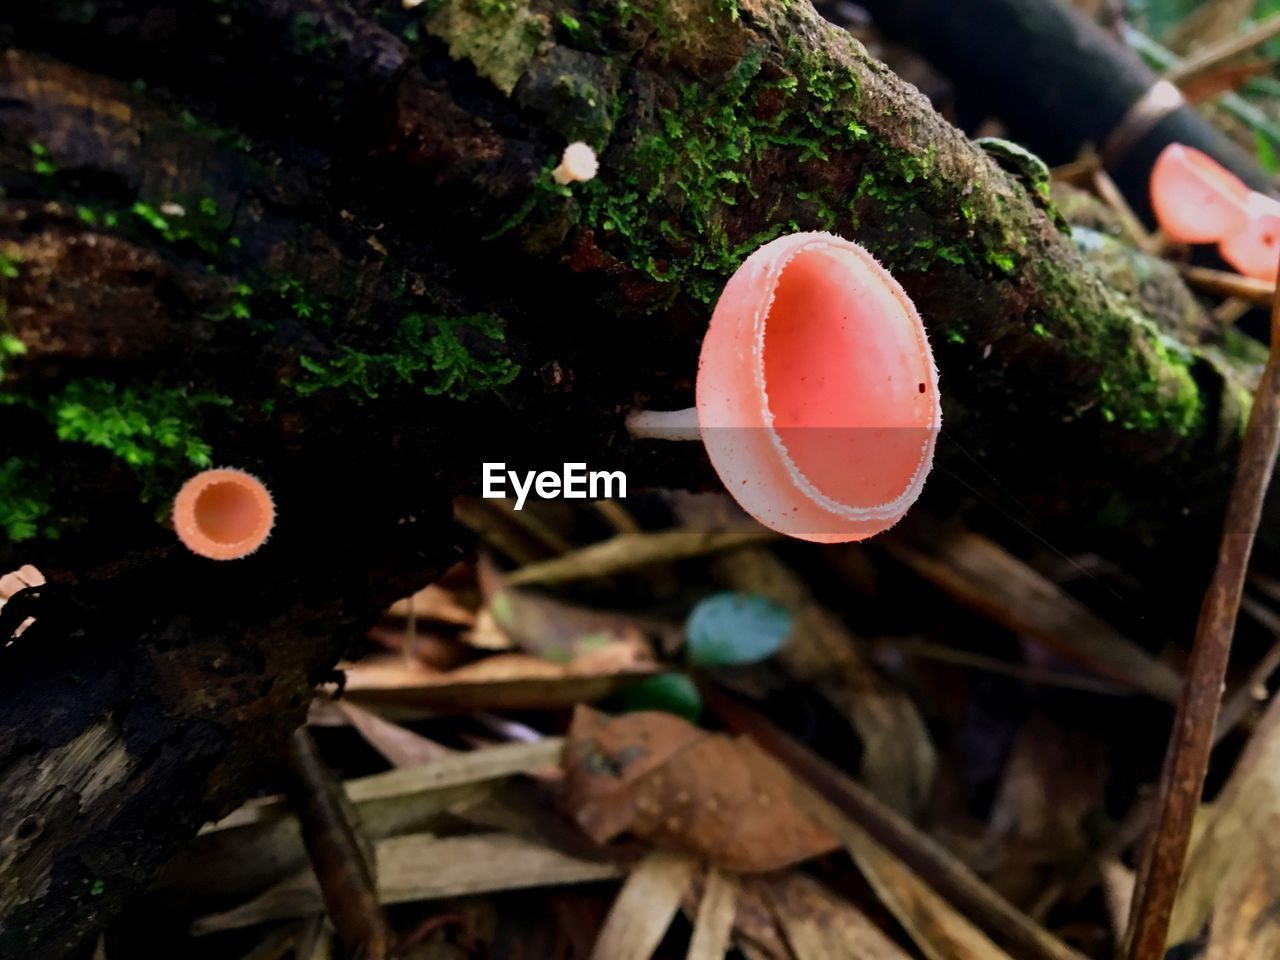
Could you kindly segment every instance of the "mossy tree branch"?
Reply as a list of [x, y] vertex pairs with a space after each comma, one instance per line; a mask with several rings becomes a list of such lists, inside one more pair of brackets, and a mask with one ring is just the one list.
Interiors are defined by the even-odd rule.
[[[1180, 342], [1099, 281], [1037, 192], [999, 168], [843, 32], [824, 23], [805, 2], [452, 0], [405, 12], [371, 0], [235, 0], [175, 6], [142, 0], [49, 0], [0, 15], [0, 169], [7, 190], [0, 222], [5, 445], [0, 464], [0, 565], [35, 562], [79, 599], [42, 598], [36, 611], [40, 643], [14, 645], [0, 671], [0, 956], [63, 956], [123, 904], [194, 825], [236, 801], [305, 708], [306, 692], [376, 608], [450, 557], [460, 538], [448, 519], [449, 496], [477, 486], [483, 459], [533, 466], [584, 458], [631, 470], [632, 483], [710, 483], [701, 453], [626, 444], [621, 412], [635, 402], [687, 402], [702, 328], [721, 283], [753, 246], [792, 229], [829, 229], [859, 239], [888, 265], [920, 306], [939, 354], [949, 433], [1019, 493], [1070, 497], [1077, 515], [1105, 501], [1164, 534], [1183, 529], [1187, 497], [1221, 498], [1246, 413], [1249, 372], [1205, 343]], [[206, 564], [183, 555], [158, 517], [182, 477], [208, 460], [258, 472], [277, 494], [280, 528], [264, 552], [240, 564]], [[560, 188], [547, 175], [568, 140], [590, 141], [603, 159], [596, 181]], [[62, 789], [32, 776], [37, 769], [59, 769]], [[176, 811], [161, 823], [152, 816], [159, 798]]]

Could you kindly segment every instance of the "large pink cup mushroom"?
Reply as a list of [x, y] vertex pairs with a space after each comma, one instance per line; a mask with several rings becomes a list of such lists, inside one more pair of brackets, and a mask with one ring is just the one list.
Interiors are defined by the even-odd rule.
[[211, 469], [197, 474], [185, 483], [175, 499], [173, 510], [174, 529], [182, 543], [197, 555], [216, 560], [231, 560], [243, 558], [259, 549], [269, 536], [274, 522], [274, 503], [265, 485], [252, 475], [238, 469]]
[[800, 233], [776, 239], [754, 252], [731, 277], [716, 306], [701, 350], [694, 410], [661, 413], [634, 411], [627, 426], [637, 436], [684, 439], [700, 436], [722, 483], [743, 508], [767, 527], [796, 538], [820, 542], [861, 541], [894, 525], [919, 496], [930, 468], [941, 420], [937, 374], [924, 327], [912, 303], [894, 278], [857, 244], [828, 233]]
[[1206, 154], [1180, 144], [1170, 144], [1160, 154], [1153, 169], [1150, 181], [1150, 197], [1156, 218], [1163, 232], [1171, 239], [1180, 243], [1215, 243], [1244, 228], [1247, 220], [1246, 207], [1250, 191], [1245, 184]]
[[1219, 245], [1219, 251], [1224, 260], [1242, 275], [1274, 283], [1280, 266], [1280, 201], [1255, 192], [1249, 195], [1246, 206], [1247, 222], [1238, 231], [1225, 237]]

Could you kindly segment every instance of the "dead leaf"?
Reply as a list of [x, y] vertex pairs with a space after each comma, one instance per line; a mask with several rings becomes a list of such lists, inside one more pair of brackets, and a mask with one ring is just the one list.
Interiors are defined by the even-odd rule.
[[446, 588], [438, 583], [431, 583], [413, 595], [395, 602], [388, 610], [389, 615], [403, 618], [411, 616], [422, 621], [436, 621], [447, 624], [466, 627], [474, 624], [477, 610], [476, 597], [466, 597], [460, 593]]
[[567, 552], [570, 546], [563, 538], [538, 520], [533, 510], [514, 511], [514, 501], [464, 496], [455, 497], [453, 504], [454, 518], [496, 549], [519, 564], [529, 564]]
[[[1192, 844], [1170, 927], [1170, 942], [1176, 943], [1196, 936], [1214, 911], [1215, 923], [1222, 908], [1215, 912], [1214, 904], [1226, 903], [1228, 889], [1240, 889], [1256, 896], [1257, 890], [1238, 878], [1249, 873], [1257, 883], [1269, 875], [1256, 869], [1254, 863], [1280, 864], [1280, 696], [1273, 698], [1222, 791], [1204, 818], [1204, 827]], [[1275, 876], [1270, 899], [1280, 912], [1280, 876]]]
[[643, 712], [612, 718], [585, 707], [578, 707], [565, 746], [566, 807], [587, 834], [601, 844], [626, 831], [661, 846], [699, 855], [726, 869], [750, 873], [777, 869], [835, 849], [835, 839], [789, 803], [791, 776], [745, 738], [732, 739], [702, 731], [682, 719], [666, 713]]
[[[617, 878], [625, 871], [612, 862], [583, 860], [523, 838], [500, 834], [437, 838], [423, 833], [382, 840], [377, 846], [378, 896], [383, 905], [456, 897], [480, 893], [554, 886]], [[225, 912], [207, 916], [193, 923], [192, 933], [197, 936], [277, 920], [309, 916], [322, 908], [321, 893], [313, 875], [306, 871], [280, 883], [249, 902]]]
[[909, 960], [908, 955], [853, 904], [837, 896], [817, 880], [793, 871], [777, 877], [762, 879], [761, 884], [797, 960], [843, 960], [853, 956], [863, 960]]
[[794, 795], [799, 803], [843, 844], [876, 894], [907, 932], [929, 960], [1013, 960], [950, 903], [849, 818], [807, 787], [798, 787]]
[[433, 670], [402, 657], [372, 657], [344, 667], [347, 677], [345, 695], [354, 702], [396, 709], [409, 715], [484, 709], [561, 709], [580, 702], [596, 702], [630, 682], [661, 672], [655, 663], [637, 660], [635, 649], [607, 648], [564, 665], [521, 654], [499, 654], [447, 672]]
[[765, 547], [747, 547], [719, 556], [712, 562], [715, 575], [727, 586], [766, 597], [788, 609], [794, 618], [791, 633], [776, 660], [793, 679], [813, 686], [852, 726], [862, 744], [860, 778], [884, 801], [900, 811], [911, 813], [918, 809], [930, 792], [936, 766], [935, 752], [923, 720], [912, 700], [878, 673], [864, 658], [859, 639], [832, 613], [820, 605], [805, 582]]
[[683, 531], [668, 531], [656, 533], [622, 534], [562, 556], [523, 567], [508, 576], [508, 584], [512, 586], [561, 583], [579, 579], [601, 577], [630, 571], [648, 566], [701, 556], [743, 545], [777, 539], [778, 535], [770, 531], [756, 530], [698, 533]]
[[726, 873], [713, 865], [708, 867], [701, 890], [701, 896], [693, 925], [694, 931], [685, 960], [721, 960], [730, 948], [732, 930], [736, 913], [740, 884], [736, 875]]
[[959, 602], [973, 608], [1016, 633], [1030, 637], [1061, 656], [1073, 660], [1097, 674], [1164, 701], [1177, 702], [1183, 680], [1173, 668], [1142, 649], [1048, 579], [987, 538], [972, 532], [944, 533], [931, 526], [928, 540], [900, 526], [877, 542], [908, 567]]
[[591, 955], [591, 960], [649, 960], [661, 942], [677, 911], [682, 897], [697, 869], [697, 862], [687, 856], [661, 851], [654, 851], [638, 864], [628, 877], [612, 906]]
[[[435, 762], [347, 781], [344, 789], [357, 810], [367, 836], [375, 840], [412, 830], [421, 831], [442, 815], [485, 798], [496, 781], [558, 763], [564, 741], [550, 738], [536, 743], [518, 743], [452, 755]], [[306, 864], [306, 856], [296, 818], [282, 797], [270, 797], [251, 801], [217, 823], [206, 827], [168, 866], [161, 880], [167, 900], [178, 898], [184, 892], [203, 898], [224, 897], [256, 891]]]
[[1230, 883], [1225, 886], [1214, 910], [1205, 960], [1256, 960], [1280, 956], [1280, 905], [1277, 901], [1277, 892], [1280, 888], [1280, 865], [1273, 859], [1251, 857], [1246, 868], [1235, 873]]
[[454, 751], [406, 728], [391, 722], [345, 699], [339, 699], [333, 704], [367, 742], [395, 767], [412, 767], [441, 759], [454, 753]]
[[1031, 902], [1056, 872], [1071, 867], [1087, 857], [1093, 842], [1084, 829], [1090, 815], [1104, 810], [1107, 772], [1105, 761], [1108, 744], [1084, 731], [1064, 727], [1037, 709], [1024, 722], [1009, 753], [985, 838], [986, 855], [982, 860], [995, 888], [1014, 902]]
[[1192, 46], [1202, 48], [1233, 36], [1244, 19], [1250, 15], [1255, 5], [1254, 0], [1215, 0], [1201, 6], [1170, 31], [1164, 42], [1168, 48], [1179, 53], [1186, 53]]
[[528, 590], [505, 588], [494, 591], [487, 606], [496, 625], [509, 640], [522, 650], [541, 657], [564, 661], [611, 648], [627, 652], [634, 661], [653, 660], [648, 635], [654, 631], [652, 626], [633, 616], [589, 609]]
[[[732, 937], [734, 946], [748, 957], [766, 960], [794, 960], [793, 953], [785, 942], [783, 933], [777, 924], [769, 901], [763, 889], [769, 875], [739, 877]], [[696, 878], [685, 898], [684, 911], [689, 918], [695, 917], [700, 907], [704, 883], [701, 878]]]
[[1191, 104], [1201, 103], [1215, 98], [1221, 94], [1237, 90], [1250, 80], [1269, 72], [1273, 66], [1268, 59], [1257, 59], [1248, 62], [1223, 65], [1213, 70], [1202, 73], [1183, 81], [1179, 85], [1186, 100]]
[[[1003, 898], [946, 848], [838, 769], [752, 711], [712, 688], [704, 694], [708, 708], [731, 729], [749, 734], [796, 773], [792, 800], [823, 819], [822, 823], [848, 847], [875, 836], [875, 847], [867, 856], [866, 872], [883, 863], [893, 877], [902, 877], [907, 888], [918, 894], [898, 904], [905, 911], [923, 910], [922, 922], [928, 922], [928, 902], [931, 898], [942, 904], [947, 916], [960, 916], [964, 927], [973, 927], [965, 918], [970, 918], [1017, 949], [1019, 957], [1033, 960], [1084, 960], [1084, 955], [1063, 943]], [[893, 883], [884, 883], [892, 893]], [[959, 905], [962, 914], [949, 904]]]

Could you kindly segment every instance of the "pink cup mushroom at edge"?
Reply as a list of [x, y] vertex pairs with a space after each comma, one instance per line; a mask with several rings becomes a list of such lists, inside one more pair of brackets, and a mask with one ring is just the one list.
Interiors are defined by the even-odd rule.
[[1256, 192], [1251, 192], [1246, 205], [1247, 222], [1240, 230], [1224, 238], [1219, 245], [1219, 253], [1226, 262], [1243, 275], [1272, 283], [1276, 281], [1280, 266], [1280, 201]]
[[251, 474], [237, 469], [222, 468], [203, 471], [188, 480], [175, 498], [173, 513], [174, 528], [181, 542], [197, 555], [216, 560], [240, 559], [256, 551], [267, 539], [274, 523], [274, 503], [265, 485]]
[[922, 321], [901, 286], [862, 246], [829, 233], [786, 235], [759, 248], [735, 271], [718, 300], [701, 350], [694, 410], [663, 413], [634, 411], [627, 423], [636, 436], [682, 439], [700, 436], [722, 483], [743, 508], [770, 529], [801, 539], [827, 543], [866, 539], [894, 525], [918, 498], [930, 469], [941, 420], [937, 372]]
[[1150, 180], [1150, 197], [1155, 215], [1160, 227], [1169, 238], [1180, 243], [1216, 243], [1244, 228], [1247, 220], [1246, 206], [1250, 192], [1244, 183], [1203, 152], [1177, 143], [1166, 146], [1156, 161]]

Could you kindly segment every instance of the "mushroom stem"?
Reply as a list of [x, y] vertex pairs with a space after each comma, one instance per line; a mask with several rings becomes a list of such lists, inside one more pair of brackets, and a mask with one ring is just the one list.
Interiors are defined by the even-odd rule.
[[701, 440], [696, 407], [672, 411], [632, 410], [626, 418], [626, 427], [633, 437], [640, 439], [684, 440]]

